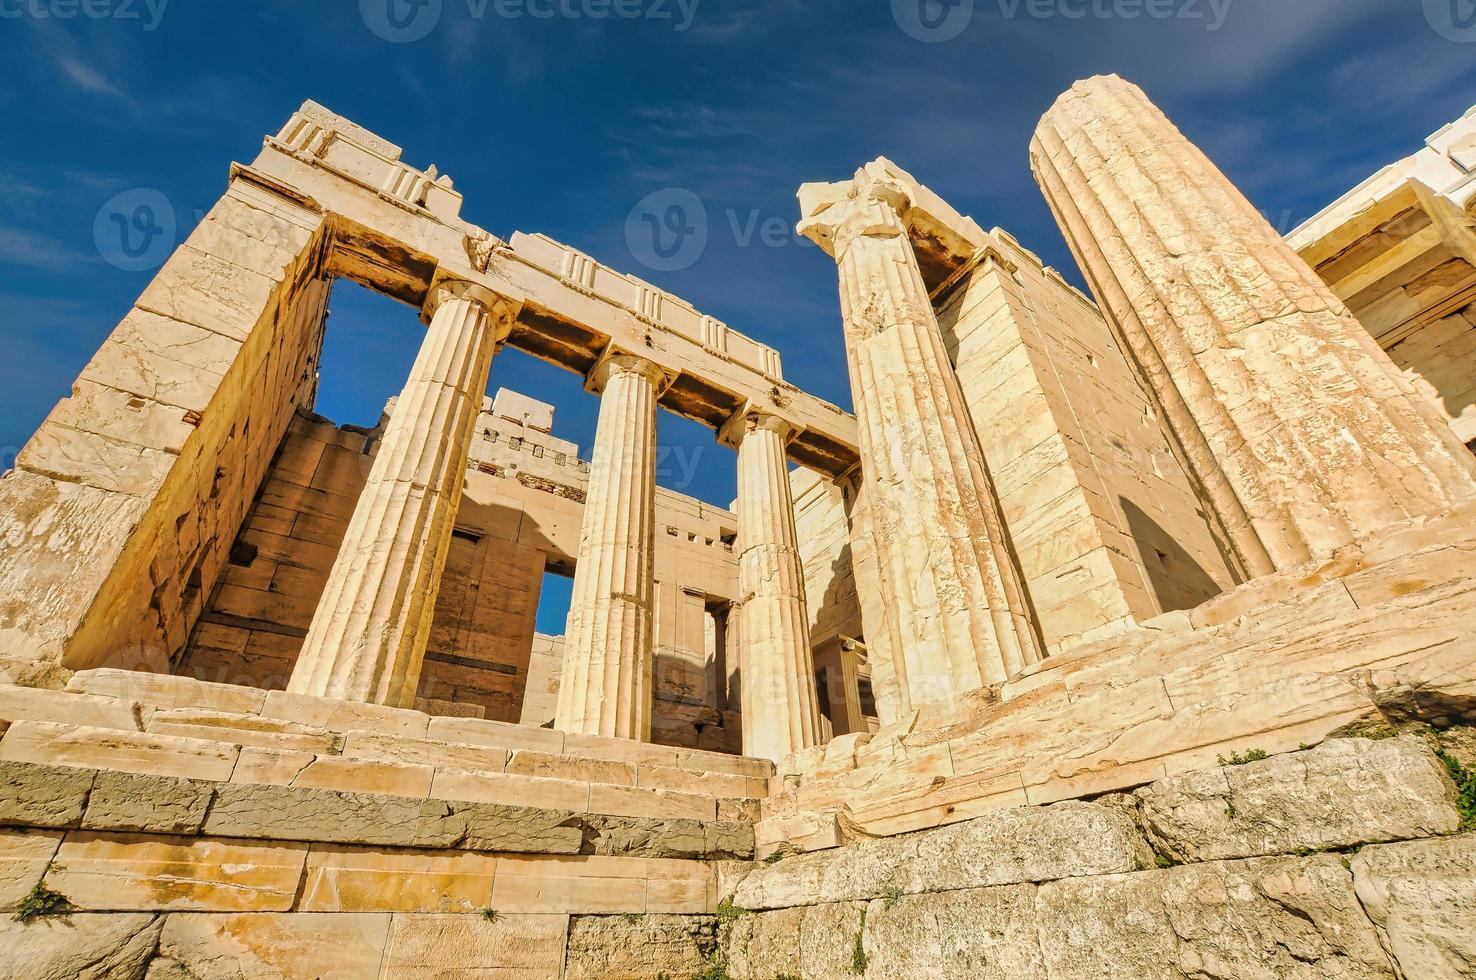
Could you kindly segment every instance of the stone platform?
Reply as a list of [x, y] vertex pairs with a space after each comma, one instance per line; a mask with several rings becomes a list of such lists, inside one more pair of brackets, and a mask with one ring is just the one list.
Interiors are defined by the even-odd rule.
[[646, 975], [644, 963], [697, 973], [713, 952], [721, 878], [753, 853], [752, 822], [774, 766], [766, 761], [201, 682], [194, 679], [96, 669], [75, 674], [64, 691], [0, 686], [0, 905], [16, 911], [45, 893], [64, 896], [68, 915], [6, 922], [0, 976], [189, 977], [253, 975], [295, 977], [447, 976], [462, 968], [514, 977]]
[[1257, 750], [1273, 754], [1299, 750], [1342, 732], [1405, 723], [1445, 726], [1476, 721], [1476, 521], [1476, 507], [1467, 505], [1445, 516], [1396, 524], [1321, 561], [1255, 580], [1188, 613], [1172, 613], [1135, 630], [1043, 660], [1009, 682], [950, 704], [922, 707], [874, 734], [839, 737], [827, 746], [785, 759], [756, 829], [760, 859], [781, 850], [811, 850], [954, 823], [1003, 809], [1097, 796], [1214, 765], [1219, 757]]

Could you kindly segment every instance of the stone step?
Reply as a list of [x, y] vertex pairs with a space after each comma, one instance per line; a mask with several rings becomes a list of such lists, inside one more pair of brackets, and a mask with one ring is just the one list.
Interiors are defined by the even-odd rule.
[[237, 734], [294, 739], [302, 736], [207, 726], [219, 738], [199, 738], [151, 732], [135, 732], [47, 722], [20, 721], [12, 724], [0, 741], [0, 760], [80, 767], [201, 780], [380, 794], [423, 799], [476, 802], [618, 816], [706, 822], [744, 819], [750, 811], [709, 794], [669, 790], [643, 785], [620, 785], [574, 778], [557, 778], [502, 771], [497, 766], [505, 761], [493, 755], [488, 769], [471, 768], [477, 761], [449, 750], [446, 758], [460, 765], [431, 764], [316, 753], [295, 748], [238, 742]]
[[416, 764], [456, 766], [460, 768], [567, 779], [618, 786], [634, 786], [710, 796], [721, 799], [760, 799], [768, 793], [768, 779], [720, 772], [699, 772], [674, 766], [641, 764], [526, 749], [511, 750], [476, 744], [404, 738], [355, 731], [347, 736], [342, 751], [343, 756]]
[[[272, 782], [212, 781], [35, 762], [0, 760], [0, 826], [193, 837], [200, 834], [212, 837], [407, 848], [552, 855], [635, 857], [689, 860], [747, 860], [754, 852], [753, 826], [744, 820], [716, 820], [681, 816], [668, 799], [658, 807], [623, 807], [628, 810], [664, 810], [664, 815], [615, 814], [534, 806], [524, 786], [516, 795], [526, 802], [446, 800], [428, 794], [435, 771], [398, 765], [402, 778], [417, 779], [419, 784], [374, 791], [388, 780], [383, 772], [357, 774], [363, 789], [328, 788], [346, 783], [332, 764], [312, 778], [313, 769]], [[273, 761], [250, 758], [272, 751], [247, 748], [242, 754], [239, 777], [251, 768], [270, 769]], [[347, 761], [329, 757], [315, 764]]]
[[[511, 754], [526, 752], [651, 768], [652, 785], [675, 789], [684, 776], [669, 769], [700, 775], [714, 774], [764, 781], [774, 774], [774, 765], [767, 760], [558, 731], [476, 718], [434, 717], [420, 711], [259, 690], [180, 677], [104, 668], [77, 672], [66, 688], [72, 694], [142, 704], [142, 710], [208, 711], [227, 715], [254, 716], [343, 736], [354, 732], [492, 748]], [[723, 795], [737, 797], [736, 781], [708, 780], [708, 792], [723, 787]], [[71, 721], [66, 716], [41, 717], [41, 705], [34, 720]], [[744, 788], [743, 796], [764, 788], [756, 784]], [[698, 784], [686, 780], [685, 786], [693, 792]], [[257, 726], [260, 731], [271, 731], [270, 726]], [[182, 716], [170, 716], [180, 725]]]
[[37, 863], [28, 852], [54, 851], [47, 866], [35, 869], [45, 886], [65, 896], [79, 912], [163, 912], [476, 913], [485, 908], [508, 914], [703, 914], [716, 909], [714, 869], [702, 861], [632, 857], [491, 854], [460, 850], [427, 851], [314, 843], [78, 831], [41, 837], [42, 849], [15, 831], [0, 831], [0, 848], [26, 847], [30, 869]]
[[[141, 706], [138, 702], [85, 694], [0, 687], [0, 721], [19, 720], [86, 725], [90, 728], [136, 731], [142, 718], [144, 731], [151, 735], [221, 742], [287, 752], [304, 752], [319, 756], [341, 755], [360, 759], [554, 778], [592, 784], [633, 787], [729, 800], [760, 799], [768, 794], [767, 778], [696, 770], [674, 766], [611, 760], [526, 749], [511, 750], [467, 743], [450, 743], [373, 731], [351, 731], [344, 735], [321, 725], [266, 716], [209, 709]], [[641, 758], [672, 759], [666, 750], [654, 753], [637, 752]], [[608, 793], [610, 799], [630, 794]]]

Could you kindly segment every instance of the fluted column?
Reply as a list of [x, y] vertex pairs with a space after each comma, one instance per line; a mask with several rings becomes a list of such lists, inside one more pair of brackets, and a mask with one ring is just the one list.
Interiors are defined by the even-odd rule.
[[1078, 83], [1044, 116], [1032, 144], [1032, 166], [1087, 278], [1169, 424], [1226, 552], [1246, 578], [1321, 558], [1382, 525], [1416, 516], [1437, 514], [1476, 492], [1476, 462], [1433, 408], [1415, 393], [1362, 325], [1211, 162], [1133, 85], [1113, 75]]
[[399, 396], [287, 688], [297, 693], [405, 707], [413, 705], [441, 577], [462, 492], [468, 456], [495, 349], [511, 328], [511, 312], [496, 296], [467, 283], [447, 280], [434, 288], [424, 310], [429, 328], [406, 384]]
[[739, 586], [742, 646], [738, 653], [742, 667], [742, 726], [744, 755], [778, 761], [788, 754], [820, 743], [821, 733], [804, 582], [785, 447], [793, 428], [781, 418], [764, 413], [743, 411], [724, 428], [723, 437], [737, 448]]
[[1040, 657], [1038, 640], [979, 445], [908, 235], [906, 192], [879, 161], [865, 167], [849, 184], [805, 188], [801, 198], [813, 204], [801, 229], [834, 255], [838, 261], [842, 310], [868, 496], [868, 509], [891, 634], [897, 638], [909, 700], [913, 705], [946, 699], [983, 686], [1000, 683]]
[[644, 740], [650, 739], [653, 652], [655, 458], [657, 397], [664, 378], [659, 368], [640, 357], [618, 354], [605, 358], [591, 377], [592, 387], [602, 393], [568, 622], [563, 668], [555, 725], [563, 731]]
[[857, 465], [839, 480], [847, 511], [851, 563], [866, 649], [871, 666], [871, 678], [879, 718], [883, 724], [891, 724], [912, 708], [906, 682], [906, 668], [896, 655], [902, 645], [895, 633], [898, 624], [883, 594], [870, 518], [869, 495], [861, 468]]

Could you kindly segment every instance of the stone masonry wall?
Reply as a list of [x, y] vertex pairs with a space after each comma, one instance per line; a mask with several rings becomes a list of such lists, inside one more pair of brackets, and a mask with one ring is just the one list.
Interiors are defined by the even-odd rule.
[[981, 262], [940, 303], [940, 321], [1001, 499], [1001, 504], [1047, 645], [1053, 650], [1173, 611], [1195, 607], [1234, 584], [1161, 423], [1096, 306], [998, 230], [1002, 259]]
[[[69, 738], [35, 739], [44, 721], [14, 721], [0, 748], [0, 950], [0, 976], [158, 980], [275, 976], [345, 979], [486, 975], [534, 978], [804, 980], [1037, 978], [1358, 978], [1446, 980], [1476, 971], [1475, 731], [1334, 740], [1314, 749], [1258, 761], [1253, 753], [1117, 795], [1009, 810], [949, 827], [755, 863], [742, 823], [723, 824], [724, 800], [695, 821], [659, 816], [688, 795], [650, 799], [635, 818], [637, 800], [603, 799], [605, 814], [549, 811], [556, 780], [519, 802], [539, 781], [510, 773], [558, 770], [606, 793], [621, 766], [718, 789], [708, 765], [750, 763], [588, 738], [560, 754], [420, 740], [403, 732], [416, 712], [331, 715], [371, 755], [286, 767], [265, 729], [256, 748], [158, 736], [79, 729]], [[119, 672], [97, 672], [68, 694], [0, 688], [0, 716], [46, 714], [70, 697], [97, 721], [126, 721], [105, 691], [152, 694], [144, 712], [172, 712], [159, 697], [188, 697], [242, 710], [265, 693], [152, 680], [142, 691]], [[436, 767], [503, 761], [505, 789], [488, 773], [423, 793], [408, 787], [416, 758]], [[556, 734], [479, 722], [429, 721], [430, 728], [514, 745]], [[322, 713], [302, 699], [262, 710]], [[154, 775], [191, 766], [194, 778]]]
[[227, 560], [227, 554], [293, 413], [313, 398], [327, 287], [321, 273], [326, 239], [323, 216], [239, 178], [157, 275], [19, 456], [16, 467], [0, 484], [0, 640], [14, 661], [59, 663], [74, 669], [113, 663], [162, 669], [180, 653]]
[[727, 975], [737, 980], [867, 978], [1194, 978], [1457, 978], [1476, 972], [1476, 839], [1470, 774], [1461, 769], [1468, 794], [1462, 811], [1444, 761], [1424, 738], [1335, 740], [1313, 750], [1254, 762], [1238, 756], [1215, 768], [1158, 781], [1129, 794], [1010, 810], [938, 830], [880, 839], [768, 863], [744, 878], [720, 914]]

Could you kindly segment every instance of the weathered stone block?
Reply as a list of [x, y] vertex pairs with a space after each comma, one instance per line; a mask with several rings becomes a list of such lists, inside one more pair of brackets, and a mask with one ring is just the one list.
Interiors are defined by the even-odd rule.
[[243, 746], [230, 780], [234, 783], [250, 783], [286, 786], [291, 785], [298, 775], [317, 758], [313, 753], [293, 750]]
[[[647, 911], [646, 885], [649, 874], [646, 860], [638, 858], [590, 857], [552, 857], [530, 855], [499, 858], [492, 900], [493, 907], [528, 913], [639, 914]], [[679, 911], [700, 913], [708, 910], [700, 906]]]
[[733, 923], [725, 948], [728, 960], [728, 973], [737, 980], [768, 980], [774, 976], [801, 977], [807, 980], [849, 980], [858, 974], [853, 969], [857, 938], [862, 935], [866, 907], [865, 903], [842, 903], [781, 910], [742, 916]]
[[676, 818], [711, 821], [716, 819], [716, 800], [710, 796], [701, 796], [690, 793], [669, 792], [644, 788], [593, 783], [589, 785], [588, 808], [591, 812], [635, 817]]
[[327, 756], [319, 756], [306, 766], [294, 779], [292, 786], [421, 798], [427, 797], [432, 784], [433, 772], [432, 767]]
[[1476, 976], [1476, 834], [1439, 840], [1426, 840], [1365, 848], [1353, 858], [1352, 867], [1358, 897], [1380, 933], [1405, 978], [1454, 978]]
[[1181, 979], [1208, 975], [1250, 980], [1320, 980], [1325, 977], [1392, 978], [1388, 960], [1353, 891], [1352, 878], [1336, 856], [1307, 858], [1267, 858], [1186, 866], [1162, 871], [1063, 880], [1040, 885], [1035, 906], [1042, 954], [1048, 976], [1110, 976]]
[[310, 977], [316, 980], [356, 980], [377, 976], [390, 925], [389, 914], [254, 913], [224, 914], [175, 913], [166, 917], [159, 941], [158, 958], [149, 971], [150, 980], [158, 975], [164, 980], [223, 980]]
[[335, 754], [341, 745], [342, 737], [322, 727], [257, 716], [188, 708], [159, 710], [148, 722], [147, 730], [151, 733], [220, 741], [262, 748]]
[[76, 827], [80, 825], [88, 795], [93, 785], [95, 774], [94, 770], [60, 766], [51, 766], [24, 762], [2, 761], [0, 765], [0, 824], [58, 828]]
[[1346, 847], [1362, 843], [1422, 837], [1453, 832], [1460, 823], [1450, 786], [1437, 759], [1420, 738], [1379, 740], [1337, 739], [1309, 751], [1279, 756], [1255, 763], [1199, 771], [1165, 779], [1134, 792], [1144, 825], [1160, 850], [1181, 861], [1204, 861]]
[[774, 911], [742, 916], [733, 922], [724, 942], [728, 974], [737, 980], [765, 980], [780, 976], [802, 977], [800, 941], [801, 927], [807, 908], [788, 908]]
[[362, 731], [415, 738], [426, 738], [430, 717], [422, 712], [379, 705], [309, 696], [280, 691], [270, 691], [261, 713], [263, 717], [276, 718], [324, 728], [334, 732]]
[[511, 751], [524, 749], [558, 754], [564, 751], [564, 733], [560, 731], [517, 725], [482, 719], [431, 718], [426, 736], [429, 740], [484, 746]]
[[241, 686], [200, 681], [192, 677], [157, 674], [107, 668], [78, 671], [67, 684], [67, 690], [139, 701], [160, 708], [193, 708], [240, 714], [258, 713], [266, 700], [266, 691]]
[[343, 756], [420, 765], [451, 767], [473, 770], [500, 771], [504, 769], [508, 758], [507, 750], [483, 746], [399, 737], [370, 732], [354, 731], [347, 736], [343, 749]]
[[237, 747], [231, 744], [172, 736], [39, 722], [16, 722], [9, 727], [0, 743], [0, 760], [54, 764], [217, 781], [229, 780], [238, 753]]
[[717, 804], [717, 817], [720, 821], [731, 822], [742, 822], [755, 825], [761, 818], [761, 803], [759, 799], [718, 799]]
[[1049, 807], [1005, 809], [989, 817], [895, 838], [886, 838], [790, 858], [750, 874], [739, 888], [735, 901], [744, 908], [762, 909], [881, 898], [890, 888], [913, 894], [1125, 872], [1152, 865], [1154, 857], [1126, 814], [1117, 808], [1070, 801]]
[[62, 833], [50, 831], [2, 830], [0, 834], [0, 912], [8, 912], [31, 891], [32, 887], [39, 881], [60, 844]]
[[584, 844], [584, 835], [580, 822], [570, 812], [483, 803], [456, 803], [452, 807], [457, 818], [465, 823], [465, 837], [460, 846], [475, 850], [499, 852], [549, 854], [580, 854]]
[[706, 856], [713, 859], [734, 858], [751, 858], [755, 852], [754, 832], [752, 824], [717, 821], [705, 825], [705, 840]]
[[474, 913], [490, 905], [497, 857], [466, 851], [389, 850], [317, 844], [308, 858], [305, 884], [299, 909], [311, 912], [407, 912]]
[[207, 817], [204, 833], [222, 836], [414, 847], [447, 847], [456, 845], [465, 834], [465, 820], [443, 801], [288, 787], [231, 783], [218, 787], [216, 799]]
[[589, 784], [576, 781], [527, 776], [511, 775], [506, 773], [442, 768], [436, 770], [429, 794], [436, 799], [530, 806], [552, 809], [584, 811], [589, 809]]
[[46, 886], [66, 896], [75, 906], [88, 911], [283, 911], [291, 908], [301, 879], [307, 846], [268, 842], [73, 832], [61, 845], [46, 879]]
[[141, 730], [145, 717], [153, 712], [135, 701], [65, 692], [0, 685], [0, 721], [11, 722], [24, 720], [62, 723], [136, 731]]
[[394, 915], [380, 975], [401, 980], [437, 980], [449, 976], [482, 976], [529, 980], [561, 976], [569, 916], [560, 914], [526, 914], [504, 913], [489, 921], [480, 915]]
[[512, 753], [507, 759], [505, 771], [509, 773], [627, 786], [634, 786], [637, 782], [637, 768], [634, 764], [605, 760], [600, 760], [523, 750]]
[[689, 977], [702, 973], [707, 968], [716, 948], [716, 920], [709, 916], [644, 915], [637, 918], [602, 916], [575, 916], [570, 923], [564, 975], [565, 980], [648, 980], [656, 976]]
[[893, 902], [873, 901], [867, 908], [864, 948], [868, 959], [868, 977], [927, 977], [939, 980], [1021, 980], [1046, 976], [1036, 933], [1035, 900], [1037, 889], [1034, 885], [1011, 885], [904, 897]]
[[213, 795], [213, 783], [167, 777], [105, 771], [97, 773], [82, 822], [83, 829], [162, 834], [194, 834], [199, 832]]
[[149, 966], [163, 923], [162, 917], [150, 914], [79, 915], [16, 923], [8, 916], [0, 917], [0, 976], [38, 980], [142, 980]]
[[707, 854], [707, 829], [701, 822], [679, 819], [666, 821], [647, 818], [620, 817], [594, 814], [580, 814], [573, 818], [586, 832], [591, 846], [586, 850], [599, 855], [616, 856], [627, 855], [680, 858], [700, 858]]

